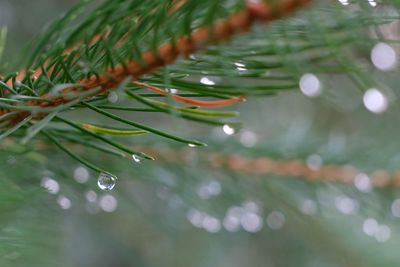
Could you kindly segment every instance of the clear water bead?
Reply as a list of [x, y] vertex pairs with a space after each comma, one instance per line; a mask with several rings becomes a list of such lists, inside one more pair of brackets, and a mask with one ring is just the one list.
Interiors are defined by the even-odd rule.
[[132, 158], [135, 163], [139, 163], [142, 162], [143, 159], [139, 156], [135, 155], [132, 155]]
[[117, 178], [117, 177], [111, 174], [102, 172], [99, 176], [98, 179], [98, 187], [102, 190], [112, 190], [115, 186]]
[[234, 128], [227, 124], [226, 124], [223, 126], [223, 130], [226, 135], [232, 135], [236, 133], [234, 132], [236, 132]]

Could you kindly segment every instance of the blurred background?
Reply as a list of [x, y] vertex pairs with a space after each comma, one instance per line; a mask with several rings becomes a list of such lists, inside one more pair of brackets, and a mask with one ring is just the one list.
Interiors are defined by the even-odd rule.
[[[150, 122], [166, 130], [177, 130], [183, 134], [208, 143], [206, 148], [188, 147], [158, 138], [148, 137], [134, 140], [134, 146], [155, 156], [157, 161], [135, 163], [97, 153], [81, 152], [117, 173], [119, 178], [113, 191], [103, 192], [97, 186], [97, 176], [59, 151], [40, 144], [33, 149], [27, 149], [15, 144], [0, 150], [0, 266], [7, 266], [213, 266], [220, 267], [259, 266], [278, 267], [397, 266], [400, 259], [399, 253], [400, 191], [386, 181], [393, 178], [400, 167], [400, 157], [398, 139], [400, 132], [397, 101], [397, 73], [393, 71], [378, 74], [385, 82], [386, 97], [382, 98], [381, 90], [370, 91], [370, 97], [339, 75], [331, 77], [312, 91], [303, 90], [304, 85], [315, 82], [313, 75], [301, 77], [298, 90], [284, 92], [270, 97], [254, 98], [237, 105], [243, 125], [242, 129], [216, 128], [199, 125], [167, 116], [134, 115], [136, 120]], [[0, 0], [0, 26], [8, 28], [8, 43], [3, 61], [11, 61], [45, 25], [77, 2], [70, 0]], [[323, 177], [297, 175], [303, 165], [314, 171], [323, 170]], [[94, 114], [89, 114], [89, 118], [101, 120]], [[76, 118], [82, 114], [76, 113], [69, 116]]]

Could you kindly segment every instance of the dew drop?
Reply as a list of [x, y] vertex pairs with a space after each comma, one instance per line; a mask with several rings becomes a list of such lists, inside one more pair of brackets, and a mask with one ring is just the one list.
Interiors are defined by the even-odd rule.
[[168, 91], [172, 94], [177, 94], [178, 92], [178, 90], [173, 88], [169, 88]]
[[234, 132], [236, 132], [234, 128], [227, 124], [226, 124], [223, 126], [223, 130], [226, 135], [232, 135], [236, 133]]
[[55, 180], [51, 178], [47, 177], [44, 177], [41, 182], [41, 186], [45, 188], [51, 194], [57, 194], [59, 192], [60, 188], [60, 187], [59, 183]]
[[107, 97], [108, 102], [113, 103], [117, 103], [119, 99], [119, 97], [117, 93], [115, 92], [110, 92]]
[[207, 232], [212, 233], [216, 233], [220, 231], [221, 227], [221, 222], [216, 218], [207, 214], [206, 214], [202, 222], [202, 226]]
[[365, 106], [370, 112], [377, 113], [382, 113], [387, 110], [388, 104], [388, 100], [384, 94], [376, 88], [372, 88], [367, 90], [364, 94], [363, 98], [363, 102]]
[[245, 64], [239, 62], [235, 62], [234, 64], [236, 67], [240, 67], [245, 68], [246, 67]]
[[139, 156], [138, 155], [134, 155], [133, 153], [132, 158], [135, 163], [141, 163], [143, 159]]
[[111, 195], [107, 195], [109, 194], [102, 196], [99, 202], [100, 207], [103, 211], [107, 212], [111, 212], [115, 211], [118, 205], [116, 198]]
[[198, 146], [196, 145], [191, 143], [187, 145], [190, 147], [193, 147], [191, 148]]
[[268, 216], [266, 220], [269, 227], [273, 230], [278, 230], [282, 228], [284, 226], [285, 222], [285, 218], [284, 214], [278, 211], [272, 211]]
[[257, 214], [252, 212], [245, 212], [241, 217], [240, 219], [241, 225], [245, 231], [252, 233], [253, 233], [257, 232], [261, 230], [263, 226], [263, 221], [261, 217]]
[[299, 86], [302, 93], [306, 96], [312, 98], [319, 96], [322, 92], [321, 83], [317, 76], [311, 73], [305, 73], [301, 78], [299, 82]]
[[200, 83], [202, 83], [202, 84], [211, 86], [216, 84], [214, 81], [207, 77], [203, 77], [200, 79]]
[[243, 146], [248, 147], [252, 147], [257, 143], [258, 139], [257, 135], [253, 132], [249, 130], [244, 130], [241, 135], [240, 138], [240, 142], [241, 142]]
[[360, 173], [356, 175], [354, 179], [354, 184], [357, 189], [361, 192], [366, 193], [370, 192], [372, 188], [372, 185], [371, 180], [369, 176], [363, 173]]
[[346, 215], [356, 214], [358, 207], [358, 202], [355, 200], [349, 197], [342, 195], [337, 197], [336, 196], [335, 202], [336, 208], [342, 213]]
[[111, 174], [102, 172], [99, 176], [98, 179], [98, 183], [97, 181], [98, 187], [102, 190], [112, 190], [114, 187], [116, 183], [117, 177]]
[[374, 7], [377, 6], [377, 2], [374, 0], [368, 0], [368, 1], [370, 5], [370, 6]]
[[396, 67], [397, 61], [397, 57], [395, 49], [389, 45], [385, 43], [377, 43], [373, 48], [371, 52], [371, 60], [375, 67], [379, 69], [379, 70], [386, 71], [390, 70]]
[[339, 0], [339, 1], [341, 4], [347, 6], [345, 5], [349, 5], [349, 1], [347, 0]]
[[74, 171], [74, 179], [79, 183], [83, 183], [87, 182], [90, 177], [89, 171], [84, 167], [80, 166], [81, 167], [77, 167]]
[[378, 222], [374, 219], [372, 218], [367, 218], [363, 223], [362, 229], [365, 234], [369, 236], [373, 236], [376, 232], [378, 230], [379, 226]]
[[87, 192], [86, 191], [85, 197], [88, 202], [92, 202], [93, 203], [97, 201], [97, 196], [96, 192], [95, 192], [91, 190]]
[[200, 228], [202, 227], [202, 223], [205, 217], [205, 214], [202, 212], [195, 209], [192, 209], [188, 211], [186, 215], [187, 219], [192, 223], [192, 225], [198, 228]]
[[70, 208], [72, 204], [70, 199], [62, 195], [61, 195], [57, 198], [57, 202], [61, 208], [66, 210]]
[[306, 214], [307, 215], [311, 215], [309, 216], [316, 214], [318, 210], [318, 207], [315, 201], [310, 199], [305, 199], [304, 201], [300, 203], [299, 207], [302, 213]]
[[319, 170], [322, 166], [323, 162], [323, 160], [321, 156], [317, 154], [312, 154], [308, 156], [306, 160], [307, 167], [312, 170], [315, 171]]
[[375, 233], [374, 234], [375, 239], [380, 243], [385, 242], [390, 239], [391, 235], [391, 230], [389, 226], [385, 225], [379, 225], [379, 226]]

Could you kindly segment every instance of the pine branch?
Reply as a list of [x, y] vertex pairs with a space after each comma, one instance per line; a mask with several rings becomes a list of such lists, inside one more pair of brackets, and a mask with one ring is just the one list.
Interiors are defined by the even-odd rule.
[[[119, 33], [113, 34], [118, 28], [108, 27], [106, 31], [101, 33], [96, 33], [90, 38], [84, 51], [80, 48], [83, 43], [73, 44], [79, 32], [95, 21], [97, 17], [90, 17], [73, 31], [65, 41], [67, 48], [55, 49], [55, 55], [51, 55], [51, 51], [36, 63], [35, 57], [56, 32], [61, 30], [85, 5], [84, 1], [75, 7], [61, 19], [52, 25], [48, 31], [38, 43], [33, 55], [28, 62], [28, 68], [7, 76], [1, 81], [3, 100], [0, 106], [0, 125], [5, 129], [10, 128], [0, 136], [4, 138], [25, 125], [27, 118], [40, 121], [32, 126], [35, 130], [29, 130], [22, 142], [26, 143], [40, 131], [59, 113], [79, 104], [92, 110], [115, 120], [161, 136], [191, 145], [203, 145], [203, 143], [175, 136], [116, 116], [83, 100], [95, 100], [116, 88], [122, 88], [129, 84], [127, 77], [131, 77], [135, 80], [142, 76], [153, 72], [158, 68], [164, 65], [173, 63], [179, 55], [188, 55], [199, 49], [204, 49], [208, 44], [226, 40], [236, 33], [247, 31], [255, 21], [269, 21], [280, 18], [305, 5], [308, 1], [291, 0], [278, 2], [273, 4], [266, 2], [247, 2], [237, 1], [233, 14], [225, 14], [226, 18], [221, 18], [214, 14], [216, 9], [200, 5], [194, 1], [166, 1], [164, 7], [144, 7], [159, 13], [160, 18], [166, 17], [164, 10], [168, 10], [169, 15], [182, 14], [186, 16], [182, 25], [190, 28], [185, 30], [183, 36], [169, 36], [167, 42], [160, 41], [156, 34], [152, 49], [140, 54], [138, 59], [125, 61], [113, 51], [124, 46], [124, 51], [133, 49], [130, 43], [135, 32], [130, 30], [122, 35]], [[174, 114], [178, 111], [180, 117], [191, 120], [216, 125], [224, 125], [225, 123], [206, 118], [207, 113], [192, 111], [190, 115], [187, 110], [173, 107], [164, 103], [147, 100], [141, 96], [130, 91], [126, 91], [127, 95], [152, 108], [156, 111]], [[241, 101], [245, 98], [241, 96], [216, 101], [198, 100], [169, 93], [155, 86], [134, 80], [132, 84], [171, 98], [176, 101], [195, 106], [213, 108], [227, 106]], [[105, 59], [106, 65], [110, 65], [104, 73], [100, 74], [90, 66], [85, 79], [76, 79], [74, 68], [82, 60], [83, 56], [90, 58], [91, 53], [95, 54], [99, 48], [103, 48], [104, 53], [101, 59]], [[206, 13], [204, 24], [192, 28], [191, 14], [203, 12], [195, 8], [203, 8]], [[140, 21], [137, 30], [145, 26], [140, 24], [145, 22], [147, 17], [136, 17]], [[57, 146], [62, 147], [55, 137], [45, 133]], [[159, 26], [156, 19], [153, 30], [157, 35]], [[79, 127], [81, 133], [89, 133], [85, 128]], [[106, 6], [101, 6], [97, 12], [103, 12]], [[33, 71], [28, 70], [35, 63], [37, 67]], [[132, 152], [147, 158], [151, 158], [141, 153]], [[100, 137], [97, 133], [90, 132], [92, 136]], [[56, 80], [65, 82], [57, 85]], [[125, 21], [129, 22], [129, 17], [124, 17]], [[218, 97], [227, 97], [222, 93]], [[125, 152], [131, 151], [127, 149], [121, 149]], [[214, 2], [218, 7], [221, 3]], [[213, 117], [219, 114], [213, 112]], [[89, 162], [86, 166], [93, 166]], [[76, 124], [70, 123], [75, 128]], [[108, 129], [108, 134], [113, 130]], [[129, 23], [124, 24], [130, 27]]]
[[[199, 110], [198, 107], [211, 108], [226, 107], [242, 101], [248, 96], [274, 95], [278, 91], [298, 89], [300, 77], [306, 73], [313, 73], [323, 80], [326, 76], [339, 74], [348, 76], [351, 81], [363, 91], [381, 84], [379, 80], [364, 74], [370, 67], [353, 50], [364, 52], [377, 42], [376, 38], [365, 31], [365, 27], [376, 28], [397, 20], [399, 16], [377, 15], [372, 14], [369, 5], [359, 1], [359, 11], [354, 13], [338, 4], [322, 4], [326, 9], [312, 9], [303, 17], [279, 21], [284, 16], [306, 5], [308, 1], [263, 1], [259, 2], [238, 0], [232, 1], [145, 1], [141, 3], [130, 1], [106, 1], [83, 20], [75, 19], [80, 14], [88, 11], [88, 2], [82, 2], [50, 26], [43, 36], [36, 41], [26, 61], [26, 67], [19, 73], [9, 73], [0, 82], [0, 125], [3, 137], [27, 130], [23, 142], [31, 140], [39, 131], [52, 127], [52, 113], [57, 122], [65, 124], [64, 134], [71, 138], [93, 138], [122, 152], [151, 158], [142, 153], [133, 151], [121, 144], [102, 136], [106, 133], [115, 133], [115, 127], [84, 128], [94, 124], [88, 121], [74, 122], [63, 119], [63, 114], [74, 109], [89, 109], [118, 123], [134, 127], [122, 130], [130, 133], [142, 130], [190, 145], [202, 145], [203, 143], [123, 118], [108, 110], [162, 113], [170, 114], [184, 119], [219, 126], [236, 124], [225, 119], [229, 113]], [[134, 100], [146, 107], [135, 107], [105, 104], [108, 96]], [[264, 28], [257, 27], [257, 21], [269, 22], [279, 20], [269, 27], [267, 33]], [[251, 29], [250, 34], [239, 35], [229, 43], [223, 42], [233, 36]], [[191, 57], [173, 63], [181, 55]], [[24, 122], [26, 118], [31, 118], [30, 129]], [[161, 97], [166, 101], [154, 101], [154, 97]], [[195, 54], [191, 53], [199, 50], [206, 52]], [[113, 148], [103, 146], [103, 151]], [[185, 105], [180, 107], [176, 101]], [[166, 65], [162, 70], [155, 70]]]
[[[181, 54], [188, 55], [199, 49], [204, 48], [207, 43], [216, 42], [227, 39], [237, 32], [241, 32], [248, 29], [252, 23], [257, 20], [270, 21], [281, 17], [287, 14], [309, 2], [305, 1], [289, 0], [291, 1], [282, 1], [275, 5], [264, 3], [253, 3], [251, 0], [247, 5], [244, 11], [239, 12], [229, 17], [225, 20], [218, 21], [211, 28], [207, 27], [197, 29], [188, 36], [184, 36], [177, 40], [175, 44], [166, 43], [160, 46], [156, 52], [150, 51], [146, 52], [141, 55], [141, 63], [133, 61], [122, 63], [110, 69], [106, 73], [99, 75], [95, 75], [90, 78], [74, 82], [80, 87], [67, 87], [57, 91], [61, 96], [54, 99], [51, 95], [47, 94], [43, 95], [40, 100], [32, 100], [25, 103], [29, 106], [53, 107], [70, 101], [69, 97], [67, 98], [61, 95], [68, 93], [78, 93], [84, 91], [101, 88], [90, 97], [105, 94], [110, 90], [118, 87], [121, 82], [128, 77], [132, 77], [136, 79], [143, 75], [151, 73], [156, 69], [166, 64], [170, 64]], [[14, 88], [17, 82], [21, 83], [26, 78], [27, 74], [23, 69], [17, 76], [7, 82], [6, 89], [16, 92]], [[22, 111], [18, 111], [18, 113], [7, 118], [11, 125], [15, 124], [27, 117], [29, 113]], [[44, 62], [45, 63], [35, 70], [30, 76], [40, 76], [44, 75], [43, 68], [48, 70], [51, 64]], [[166, 94], [162, 90], [136, 81], [135, 84], [157, 92], [157, 93]], [[61, 66], [65, 72], [70, 82], [74, 81], [64, 62], [60, 61]], [[71, 55], [75, 51], [69, 48], [63, 55]], [[216, 107], [216, 104], [211, 104], [203, 103], [204, 106]], [[91, 43], [100, 40], [99, 36], [95, 36]], [[230, 101], [230, 105], [242, 99], [240, 98]], [[2, 111], [0, 115], [4, 115], [12, 111]], [[101, 41], [105, 42], [108, 37], [107, 33]], [[200, 102], [193, 102], [201, 107]], [[118, 45], [124, 44], [119, 40]], [[173, 96], [176, 100], [180, 96]]]

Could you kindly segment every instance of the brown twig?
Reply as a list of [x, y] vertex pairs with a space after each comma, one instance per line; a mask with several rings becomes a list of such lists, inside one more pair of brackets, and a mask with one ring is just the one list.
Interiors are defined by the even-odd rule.
[[[249, 175], [274, 176], [296, 178], [304, 179], [305, 181], [316, 182], [333, 182], [347, 184], [354, 184], [357, 176], [364, 172], [349, 164], [342, 165], [326, 164], [317, 165], [308, 163], [301, 159], [284, 160], [280, 159], [275, 159], [268, 157], [263, 157], [251, 158], [239, 155], [229, 155], [217, 152], [199, 152], [200, 157], [208, 164], [215, 168], [225, 168], [234, 172]], [[369, 178], [372, 187], [381, 188], [400, 187], [400, 170], [389, 172], [385, 170], [379, 169], [366, 174]], [[175, 164], [184, 162], [189, 158], [187, 149], [182, 150], [160, 149], [154, 149], [147, 147], [140, 149], [144, 152], [155, 157], [159, 160]]]
[[229, 106], [239, 102], [245, 101], [245, 97], [241, 96], [228, 99], [211, 101], [198, 100], [185, 97], [169, 93], [157, 87], [149, 85], [145, 83], [134, 81], [133, 83], [138, 86], [142, 87], [162, 95], [167, 95], [177, 101], [180, 102], [191, 105], [201, 107], [216, 108]]
[[[228, 154], [220, 152], [208, 151], [195, 151], [191, 148], [178, 149], [160, 148], [155, 148], [150, 146], [134, 147], [147, 154], [152, 156], [161, 162], [181, 165], [190, 161], [192, 153], [196, 153], [199, 157], [201, 163], [216, 169], [226, 169], [235, 173], [248, 175], [263, 176], [273, 176], [285, 178], [300, 179], [310, 182], [330, 182], [354, 185], [358, 175], [365, 174], [370, 180], [370, 185], [375, 188], [400, 188], [400, 170], [388, 171], [382, 169], [378, 169], [369, 172], [365, 172], [350, 164], [344, 164], [340, 165], [336, 164], [316, 164], [303, 159], [275, 159], [266, 156], [260, 157], [248, 157], [236, 154]], [[39, 150], [48, 151], [52, 148], [48, 143], [37, 141], [34, 146]], [[0, 144], [0, 150], [5, 148], [15, 143], [14, 138], [6, 138], [4, 142]], [[77, 143], [69, 143], [69, 147], [73, 147]], [[81, 145], [77, 145], [76, 149], [82, 149]]]

